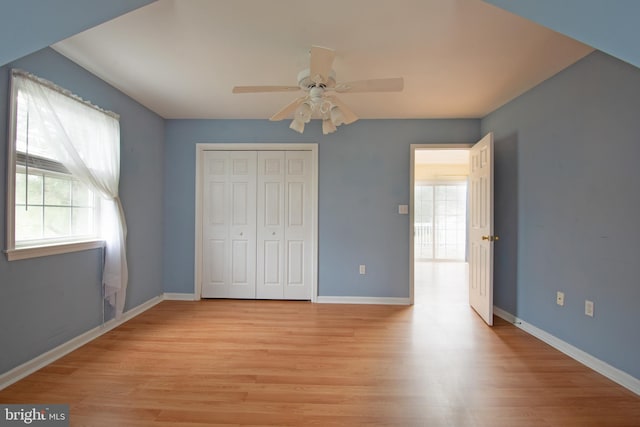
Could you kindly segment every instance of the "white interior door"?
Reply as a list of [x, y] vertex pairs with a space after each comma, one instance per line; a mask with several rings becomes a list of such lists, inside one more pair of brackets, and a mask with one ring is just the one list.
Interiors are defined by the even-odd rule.
[[470, 304], [488, 325], [492, 325], [493, 321], [493, 249], [494, 241], [498, 239], [493, 233], [493, 134], [489, 133], [470, 149], [470, 162], [469, 213], [470, 219], [469, 242], [470, 246], [469, 259], [469, 296]]
[[257, 272], [256, 295], [258, 299], [284, 299], [285, 263], [285, 231], [285, 151], [264, 151], [258, 153], [258, 166], [257, 219], [258, 225], [257, 248]]
[[286, 151], [285, 156], [285, 212], [284, 219], [285, 267], [284, 298], [294, 300], [311, 300], [313, 277], [313, 252], [312, 245], [314, 240], [313, 235], [313, 214], [311, 209], [312, 185], [312, 153], [308, 151]]
[[255, 298], [256, 292], [255, 282], [256, 250], [256, 152], [240, 151], [210, 151], [205, 153], [203, 169], [204, 175], [204, 203], [205, 209], [203, 217], [203, 275], [202, 298]]

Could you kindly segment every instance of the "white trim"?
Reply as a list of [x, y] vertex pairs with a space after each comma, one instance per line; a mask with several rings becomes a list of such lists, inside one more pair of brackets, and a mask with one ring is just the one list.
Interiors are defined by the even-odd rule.
[[312, 151], [312, 181], [311, 185], [312, 193], [311, 197], [312, 225], [312, 234], [314, 241], [312, 247], [312, 275], [313, 279], [311, 301], [316, 303], [318, 296], [318, 175], [318, 143], [196, 143], [195, 194], [195, 235], [194, 290], [194, 300], [200, 300], [202, 289], [202, 279], [201, 275], [202, 267], [202, 211], [202, 187], [203, 169], [202, 164], [204, 151], [288, 151]]
[[84, 333], [18, 366], [0, 376], [0, 390], [1, 390], [35, 372], [62, 357], [110, 331], [161, 302], [164, 298], [161, 296], [157, 296], [124, 313], [120, 318], [111, 320]]
[[[6, 186], [6, 203], [5, 207], [6, 223], [6, 239], [5, 248], [8, 250], [15, 248], [15, 197], [16, 149], [16, 128], [15, 124], [17, 112], [17, 89], [13, 82], [13, 78], [10, 78], [9, 87], [10, 98], [9, 113], [9, 121], [7, 122], [8, 130], [7, 155]], [[11, 256], [6, 251], [8, 260]]]
[[91, 240], [87, 241], [68, 243], [63, 243], [52, 245], [48, 245], [9, 249], [5, 251], [8, 261], [12, 261], [33, 258], [81, 251], [105, 247], [105, 240]]
[[410, 144], [410, 190], [409, 213], [409, 222], [410, 228], [409, 232], [410, 240], [410, 273], [409, 271], [410, 281], [409, 285], [410, 289], [409, 304], [413, 305], [415, 302], [414, 287], [415, 289], [415, 274], [414, 270], [415, 266], [414, 239], [415, 235], [414, 222], [415, 196], [414, 192], [415, 186], [415, 151], [418, 150], [432, 149], [437, 150], [447, 150], [445, 149], [459, 150], [464, 149], [469, 150], [474, 144]]
[[495, 315], [512, 324], [556, 349], [620, 385], [628, 389], [638, 395], [640, 395], [640, 379], [636, 378], [629, 374], [616, 368], [543, 330], [509, 313], [504, 310], [494, 306], [494, 313]]
[[163, 300], [180, 301], [192, 301], [199, 300], [199, 298], [196, 298], [195, 294], [191, 293], [164, 293], [163, 296]]
[[410, 298], [377, 297], [365, 297], [343, 296], [318, 296], [316, 300], [317, 303], [337, 304], [368, 304], [391, 305], [411, 305]]
[[506, 321], [515, 325], [516, 326], [520, 326], [516, 323], [521, 321], [520, 320], [510, 313], [494, 305], [493, 310], [494, 315]]

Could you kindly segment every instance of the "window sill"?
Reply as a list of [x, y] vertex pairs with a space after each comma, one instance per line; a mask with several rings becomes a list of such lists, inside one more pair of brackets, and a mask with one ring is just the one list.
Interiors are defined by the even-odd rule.
[[104, 247], [105, 243], [103, 240], [92, 240], [88, 241], [83, 241], [68, 243], [49, 245], [24, 247], [11, 249], [5, 251], [8, 261], [12, 261], [67, 253], [75, 252]]

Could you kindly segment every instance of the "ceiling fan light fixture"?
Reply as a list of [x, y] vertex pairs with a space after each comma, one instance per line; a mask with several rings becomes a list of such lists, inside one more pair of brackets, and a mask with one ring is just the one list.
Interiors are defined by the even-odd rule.
[[302, 124], [307, 123], [311, 120], [312, 113], [313, 113], [311, 105], [307, 102], [304, 102], [296, 109], [295, 114], [295, 120], [299, 120]]
[[293, 120], [290, 125], [289, 128], [300, 133], [301, 135], [304, 131], [305, 123], [301, 121], [296, 118], [296, 119]]
[[322, 130], [324, 135], [326, 135], [335, 132], [337, 129], [332, 120], [328, 119], [324, 119], [323, 121]]
[[358, 116], [336, 96], [327, 92], [349, 93], [376, 92], [398, 92], [404, 89], [404, 78], [391, 78], [360, 80], [336, 84], [336, 74], [332, 67], [335, 57], [335, 50], [318, 46], [311, 46], [309, 68], [302, 70], [298, 75], [298, 86], [236, 86], [231, 90], [234, 93], [287, 92], [300, 90], [307, 93], [294, 100], [281, 109], [270, 118], [271, 122], [285, 119], [293, 114], [293, 120], [290, 124], [290, 128], [300, 133], [304, 132], [304, 125], [313, 118], [323, 120], [323, 133], [328, 134], [336, 131], [337, 127], [344, 124], [350, 124], [358, 120]]
[[344, 115], [342, 111], [339, 107], [335, 106], [330, 110], [330, 117], [331, 121], [335, 126], [339, 126], [345, 123], [345, 119]]

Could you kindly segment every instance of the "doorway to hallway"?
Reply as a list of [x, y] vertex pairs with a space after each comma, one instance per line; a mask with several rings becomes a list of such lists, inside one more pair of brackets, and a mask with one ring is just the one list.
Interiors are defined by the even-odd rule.
[[413, 229], [412, 261], [413, 265], [412, 286], [412, 302], [419, 305], [430, 304], [446, 305], [461, 304], [468, 307], [468, 267], [467, 263], [468, 219], [467, 209], [468, 201], [467, 183], [469, 174], [469, 146], [427, 146], [412, 150], [412, 174], [411, 217]]

